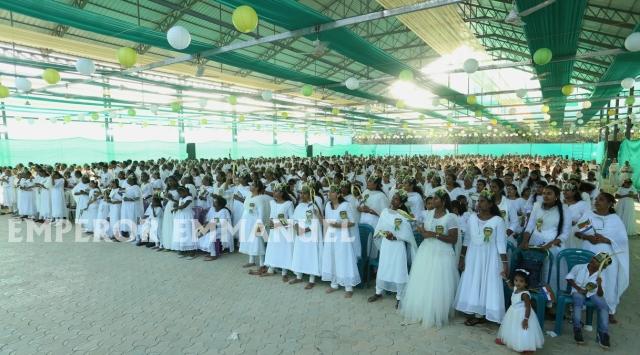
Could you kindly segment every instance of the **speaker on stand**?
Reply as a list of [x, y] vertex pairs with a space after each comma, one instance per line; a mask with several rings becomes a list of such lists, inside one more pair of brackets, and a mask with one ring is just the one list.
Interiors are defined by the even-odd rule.
[[196, 158], [196, 150], [195, 143], [187, 143], [186, 146], [186, 151], [189, 160], [195, 160]]
[[313, 157], [313, 145], [307, 145], [306, 149], [307, 157]]

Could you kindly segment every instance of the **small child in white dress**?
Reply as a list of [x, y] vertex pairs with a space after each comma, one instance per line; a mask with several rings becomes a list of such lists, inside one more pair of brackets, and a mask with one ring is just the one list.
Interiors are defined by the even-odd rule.
[[[527, 290], [529, 283], [529, 272], [523, 269], [516, 269], [514, 274], [513, 281], [507, 280], [508, 286], [514, 290], [511, 299], [511, 305], [507, 311], [503, 319], [495, 343], [501, 345], [505, 345], [511, 349], [524, 354], [533, 354], [537, 348], [542, 348], [544, 341], [543, 334], [535, 313], [531, 308], [531, 299], [530, 294]], [[507, 276], [503, 274], [503, 279]], [[533, 322], [528, 322], [530, 318]]]

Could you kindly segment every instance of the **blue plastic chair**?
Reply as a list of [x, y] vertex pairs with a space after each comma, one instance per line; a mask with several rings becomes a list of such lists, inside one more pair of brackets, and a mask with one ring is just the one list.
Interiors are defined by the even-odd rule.
[[[541, 329], [544, 329], [544, 324], [546, 303], [546, 299], [542, 293], [534, 293], [530, 292], [531, 299], [536, 301], [536, 313]], [[542, 280], [545, 284], [549, 284], [554, 262], [554, 258], [552, 253], [547, 253], [531, 248], [527, 253], [537, 260], [543, 261], [548, 258], [549, 260], [549, 270], [547, 280]], [[513, 277], [519, 259], [525, 257], [525, 251], [519, 248], [516, 248], [512, 255], [511, 264], [509, 269], [510, 271], [510, 276]], [[513, 291], [507, 287], [504, 297], [510, 299]]]
[[[368, 270], [369, 258], [369, 250], [368, 245], [369, 239], [373, 237], [374, 228], [369, 225], [365, 224], [358, 224], [361, 246], [361, 258], [358, 259], [358, 269], [360, 274], [361, 282], [358, 286], [358, 288], [364, 288], [365, 276], [367, 276], [368, 272], [365, 275], [365, 271]], [[368, 277], [366, 280], [368, 288]]]
[[[560, 278], [559, 265], [560, 267], [562, 261], [565, 260], [569, 271], [576, 265], [589, 263], [595, 254], [590, 251], [579, 249], [565, 249], [558, 254], [556, 263], [558, 284], [556, 289], [559, 290]], [[567, 304], [572, 304], [573, 300], [571, 294], [571, 286], [567, 283], [567, 287], [562, 294], [557, 296], [557, 305], [555, 325], [555, 332], [558, 336], [562, 334], [562, 323], [564, 316], [564, 312]], [[593, 303], [587, 300], [585, 304], [587, 308], [587, 325], [591, 325], [593, 320], [593, 313], [595, 306]], [[598, 339], [598, 335], [596, 330], [596, 339]]]

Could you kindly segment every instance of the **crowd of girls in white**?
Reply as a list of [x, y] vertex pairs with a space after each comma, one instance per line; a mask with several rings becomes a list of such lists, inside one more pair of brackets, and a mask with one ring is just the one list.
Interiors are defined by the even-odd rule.
[[[513, 277], [519, 297], [511, 300], [532, 317], [529, 301], [523, 303], [525, 289], [523, 273], [508, 275], [507, 242], [524, 249], [544, 248], [554, 255], [569, 247], [611, 254], [613, 262], [601, 275], [611, 323], [629, 279], [628, 235], [637, 235], [633, 200], [637, 194], [627, 176], [613, 196], [599, 190], [602, 180], [599, 165], [555, 157], [511, 156], [495, 159], [485, 156], [417, 157], [355, 157], [219, 160], [99, 163], [91, 166], [21, 166], [3, 169], [1, 203], [17, 218], [61, 225], [69, 215], [68, 209], [75, 210], [75, 222], [99, 238], [131, 241], [158, 251], [179, 251], [179, 257], [194, 258], [200, 253], [207, 253], [205, 261], [215, 260], [222, 249], [249, 255], [245, 268], [257, 266], [248, 273], [264, 277], [280, 274], [284, 283], [297, 284], [308, 274], [306, 289], [314, 288], [317, 278], [331, 283], [325, 293], [331, 293], [344, 286], [347, 299], [353, 295], [353, 287], [363, 282], [357, 263], [364, 258], [378, 259], [375, 293], [366, 300], [374, 302], [381, 298], [384, 290], [396, 292], [396, 307], [401, 315], [426, 327], [446, 325], [456, 309], [471, 316], [464, 324], [471, 326], [488, 321], [501, 323], [505, 316], [503, 278]], [[520, 351], [533, 351], [542, 346], [541, 330], [531, 322], [519, 330], [501, 331], [501, 342]], [[560, 294], [569, 270], [560, 270], [561, 289], [557, 290], [554, 270], [549, 286]], [[358, 225], [367, 225], [374, 229], [372, 236], [361, 241]], [[515, 345], [514, 339], [524, 334], [531, 334], [531, 342]], [[577, 227], [586, 220], [595, 226], [589, 233]], [[553, 317], [553, 304], [549, 301], [547, 317]], [[296, 276], [289, 281], [289, 270]], [[205, 223], [200, 229], [197, 220]], [[613, 208], [617, 198], [617, 213]]]

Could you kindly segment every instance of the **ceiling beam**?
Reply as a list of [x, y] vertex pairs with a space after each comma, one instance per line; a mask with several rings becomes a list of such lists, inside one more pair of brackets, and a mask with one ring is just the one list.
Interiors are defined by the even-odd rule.
[[[56, 24], [52, 30], [51, 35], [58, 37], [64, 37], [69, 29], [69, 28], [70, 27], [57, 24]], [[89, 0], [73, 0], [73, 2], [69, 5], [82, 9], [88, 4]]]
[[[199, 0], [180, 0], [182, 1], [178, 4], [175, 5], [181, 9], [179, 10], [175, 10], [166, 15], [154, 28], [154, 30], [165, 32], [175, 25], [185, 15], [184, 10], [189, 9], [201, 1]], [[152, 46], [144, 44], [139, 44], [134, 48], [138, 54], [145, 55], [149, 50]]]

